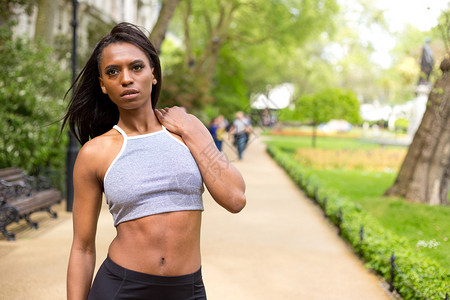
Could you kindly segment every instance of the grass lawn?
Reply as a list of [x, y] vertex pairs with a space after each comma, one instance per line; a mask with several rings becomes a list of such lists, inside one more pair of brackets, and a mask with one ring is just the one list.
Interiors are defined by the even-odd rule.
[[[328, 166], [310, 160], [309, 167], [325, 186], [334, 190], [340, 195], [344, 196], [356, 203], [360, 204], [363, 209], [379, 220], [382, 225], [396, 234], [406, 238], [412, 248], [423, 253], [439, 263], [450, 272], [450, 206], [431, 206], [424, 204], [407, 202], [403, 200], [390, 197], [383, 197], [383, 193], [393, 182], [396, 176], [396, 172], [368, 171], [360, 166], [356, 168], [335, 168], [335, 164]], [[317, 142], [317, 149], [335, 150], [337, 154], [335, 160], [345, 159], [345, 150], [355, 150], [353, 149], [372, 151], [381, 149], [380, 145], [364, 142], [357, 139], [324, 137], [318, 137]], [[276, 145], [295, 156], [301, 156], [301, 152], [296, 149], [311, 147], [311, 137], [284, 137], [276, 136], [270, 138], [269, 143]], [[391, 149], [397, 151], [399, 147], [387, 147], [383, 148], [388, 154]], [[369, 158], [366, 165], [370, 166], [374, 163]], [[355, 152], [348, 151], [348, 155], [355, 155]], [[318, 155], [318, 160], [324, 160]], [[327, 155], [333, 155], [330, 151]]]

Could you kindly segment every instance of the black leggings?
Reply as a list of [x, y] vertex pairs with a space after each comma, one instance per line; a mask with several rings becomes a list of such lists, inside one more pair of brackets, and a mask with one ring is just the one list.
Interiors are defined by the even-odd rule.
[[194, 273], [180, 276], [159, 276], [142, 273], [127, 269], [120, 266], [113, 262], [108, 256], [103, 263], [97, 273], [89, 294], [88, 300], [116, 300], [123, 299], [162, 300], [206, 300], [206, 294], [204, 285], [202, 279], [201, 269]]

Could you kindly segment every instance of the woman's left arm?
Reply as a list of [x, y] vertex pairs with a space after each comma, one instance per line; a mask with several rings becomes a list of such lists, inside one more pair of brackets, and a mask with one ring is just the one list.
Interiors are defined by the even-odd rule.
[[216, 202], [229, 211], [233, 213], [238, 213], [243, 209], [246, 203], [245, 190], [245, 184], [243, 178], [240, 173], [225, 157], [217, 148], [210, 133], [200, 120], [194, 116], [186, 113], [184, 109], [176, 106], [171, 108], [155, 109], [155, 113], [160, 122], [170, 131], [180, 136], [192, 154], [197, 163], [205, 184], [209, 192]]

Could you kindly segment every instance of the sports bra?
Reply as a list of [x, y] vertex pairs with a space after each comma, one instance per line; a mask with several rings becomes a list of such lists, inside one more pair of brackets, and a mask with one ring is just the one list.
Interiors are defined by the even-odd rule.
[[116, 124], [113, 128], [120, 132], [123, 137], [123, 143], [120, 151], [109, 167], [104, 178], [104, 189], [105, 197], [116, 226], [123, 222], [151, 215], [175, 211], [198, 210], [204, 211], [202, 200], [203, 182], [199, 169], [188, 147], [175, 137], [163, 126], [161, 131], [130, 137]]

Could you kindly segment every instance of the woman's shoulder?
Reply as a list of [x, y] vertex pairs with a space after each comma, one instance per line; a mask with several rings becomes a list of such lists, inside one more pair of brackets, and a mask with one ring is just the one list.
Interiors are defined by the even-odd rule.
[[116, 148], [120, 148], [123, 142], [123, 139], [120, 133], [113, 129], [112, 129], [107, 132], [90, 140], [84, 144], [80, 150], [78, 155], [84, 156], [90, 159], [97, 159], [109, 154]]
[[84, 144], [77, 155], [76, 164], [76, 169], [79, 170], [78, 174], [84, 174], [78, 176], [84, 176], [87, 178], [95, 178], [98, 182], [102, 182], [106, 171], [108, 167], [114, 159], [118, 152], [119, 153], [123, 143], [123, 139], [120, 133], [115, 130], [111, 130], [103, 134], [90, 140]]

